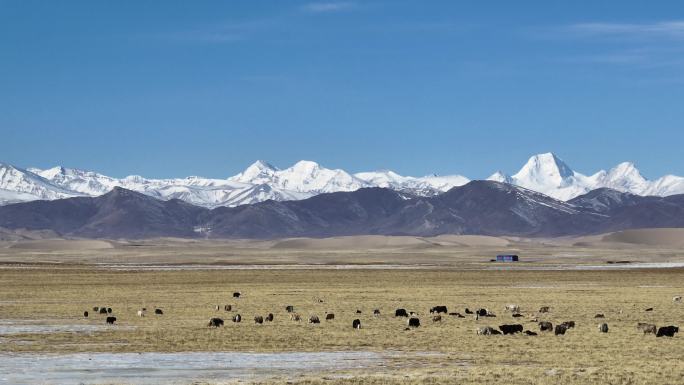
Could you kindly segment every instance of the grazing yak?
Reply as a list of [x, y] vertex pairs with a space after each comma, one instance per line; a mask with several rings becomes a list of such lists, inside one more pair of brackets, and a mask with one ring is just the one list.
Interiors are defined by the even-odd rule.
[[575, 322], [573, 321], [566, 321], [561, 324], [566, 326], [566, 329], [574, 328], [575, 326]]
[[99, 313], [102, 314], [107, 314], [107, 308], [102, 307], [100, 308], [99, 309]]
[[443, 313], [448, 313], [447, 306], [443, 306], [435, 306], [430, 309], [430, 313], [438, 313], [436, 314]]
[[674, 303], [681, 303], [682, 301], [682, 296], [674, 296], [672, 300], [673, 300]]
[[255, 316], [254, 318], [254, 322], [257, 324], [263, 324], [264, 320], [265, 319], [261, 316]]
[[415, 328], [420, 326], [420, 320], [417, 318], [413, 317], [408, 319], [407, 322], [408, 327], [412, 327]]
[[86, 318], [88, 318], [89, 314], [88, 311], [84, 311], [83, 316]]
[[525, 335], [530, 336], [536, 336], [539, 335], [535, 332], [529, 330], [525, 330], [524, 333]]
[[538, 323], [538, 324], [540, 328], [540, 331], [553, 331], [553, 324], [550, 322], [546, 321], [542, 321]]
[[138, 310], [137, 312], [137, 316], [140, 317], [144, 317], [145, 315], [145, 311], [142, 310]]
[[312, 324], [319, 324], [320, 322], [319, 317], [315, 315], [311, 315], [308, 320], [309, 323]]
[[228, 304], [226, 305], [224, 305], [224, 311], [232, 311], [232, 305]]
[[358, 319], [354, 319], [352, 323], [352, 327], [355, 329], [360, 329], [361, 327], [361, 321]]
[[381, 314], [379, 309], [374, 309], [373, 311], [373, 315], [377, 317], [377, 316], [381, 316], [379, 315]]
[[513, 312], [512, 317], [515, 318], [523, 317], [523, 315], [519, 313], [514, 313]]
[[519, 333], [523, 332], [523, 326], [519, 324], [503, 324], [505, 325], [500, 325], [499, 328], [504, 335]]
[[432, 317], [432, 321], [435, 322], [441, 322], [442, 320], [442, 319], [441, 315], [436, 315]]
[[568, 326], [564, 323], [562, 324], [556, 325], [554, 332], [555, 335], [564, 335], [568, 329]]
[[642, 331], [644, 335], [645, 334], [656, 334], [657, 330], [657, 328], [655, 324], [643, 323], [638, 323], [637, 328], [637, 330]]
[[113, 316], [110, 316], [106, 317], [106, 323], [109, 324], [114, 324], [116, 322], [117, 318]]
[[286, 308], [285, 308], [288, 313], [293, 313], [294, 311], [294, 306], [292, 305], [287, 305]]
[[654, 308], [650, 307], [652, 308], [648, 308], [644, 310], [647, 312], [650, 312], [654, 310]]
[[407, 317], [409, 316], [407, 311], [405, 309], [401, 308], [395, 310], [395, 317]]
[[223, 319], [214, 317], [210, 319], [207, 326], [210, 327], [216, 327], [214, 328], [220, 327], [224, 325], [224, 323]]
[[96, 306], [95, 306], [91, 309], [95, 312], [99, 312], [99, 310], [100, 308]]
[[156, 308], [155, 311], [155, 315], [162, 315], [164, 314], [162, 309], [158, 308]]
[[361, 314], [362, 312], [362, 311], [357, 309], [356, 312], [356, 314]]
[[240, 314], [236, 314], [232, 319], [233, 322], [236, 323], [240, 323], [241, 321], [241, 316]]
[[609, 328], [607, 323], [600, 323], [602, 324], [598, 324], [598, 330], [602, 333], [608, 333]]
[[297, 313], [291, 313], [290, 316], [290, 320], [295, 321], [300, 321], [301, 319], [300, 315]]
[[679, 330], [677, 326], [666, 326], [658, 328], [656, 335], [656, 337], [663, 337], [661, 336], [674, 337], [674, 333], [678, 333], [678, 329]]
[[109, 306], [106, 310], [108, 314], [111, 314], [112, 312], [112, 308], [109, 308]]
[[486, 327], [481, 327], [477, 329], [477, 334], [480, 335], [499, 335], [502, 333], [501, 332], [489, 326], [484, 326]]
[[538, 312], [541, 313], [546, 313], [550, 312], [550, 307], [548, 306], [544, 306], [540, 307], [540, 308]]
[[473, 310], [472, 312], [469, 308], [465, 308], [464, 311], [466, 314], [473, 314]]
[[475, 314], [479, 317], [496, 317], [496, 315], [488, 310], [489, 309], [482, 308], [475, 310]]
[[269, 313], [265, 318], [264, 320], [267, 322], [273, 322], [274, 316], [272, 313]]
[[220, 306], [219, 305], [215, 305], [214, 309], [215, 311], [219, 311], [220, 310]]
[[597, 314], [593, 317], [596, 318], [605, 318], [604, 314], [600, 313], [598, 314]]
[[457, 312], [451, 312], [453, 313], [448, 313], [449, 316], [454, 316], [458, 318], [464, 318], [466, 317], [461, 314]]
[[234, 292], [233, 294], [233, 298], [240, 298], [241, 294], [241, 292]]
[[327, 313], [325, 319], [328, 320], [334, 320], [335, 316], [334, 313]]

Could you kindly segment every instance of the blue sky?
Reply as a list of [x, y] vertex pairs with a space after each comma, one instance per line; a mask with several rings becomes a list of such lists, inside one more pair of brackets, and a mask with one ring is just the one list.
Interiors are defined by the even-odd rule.
[[114, 176], [137, 174], [153, 177], [197, 175], [227, 178], [259, 158], [284, 168], [300, 159], [316, 160], [325, 166], [357, 171], [388, 168], [407, 175], [459, 173], [481, 179], [498, 169], [514, 173], [531, 154], [553, 151], [580, 172], [589, 173], [630, 159], [649, 177], [684, 173], [684, 4], [680, 1], [639, 2], [623, 1], [340, 1], [318, 2], [272, 1], [0, 1], [0, 160], [21, 166], [48, 167], [57, 164], [95, 170]]

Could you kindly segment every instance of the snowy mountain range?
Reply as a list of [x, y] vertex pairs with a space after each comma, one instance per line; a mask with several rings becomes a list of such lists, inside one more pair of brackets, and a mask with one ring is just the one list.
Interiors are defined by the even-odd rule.
[[[213, 179], [198, 177], [190, 177], [175, 179], [150, 179], [134, 175], [119, 179], [89, 171], [59, 167], [42, 170], [34, 168], [25, 169], [0, 162], [0, 205], [36, 200], [51, 200], [80, 196], [101, 196], [118, 186], [162, 200], [179, 199], [195, 205], [210, 208], [251, 204], [271, 199], [277, 201], [301, 200], [323, 193], [357, 190], [366, 187], [382, 187], [420, 196], [434, 196], [468, 183], [469, 179], [461, 175], [413, 177], [400, 175], [388, 170], [352, 174], [340, 169], [327, 169], [312, 161], [301, 161], [288, 168], [282, 170], [262, 161], [257, 161], [242, 172], [226, 179]], [[498, 171], [487, 179], [512, 184], [542, 193], [566, 201], [592, 190], [605, 187], [638, 195], [665, 196], [684, 193], [684, 177], [668, 175], [652, 181], [644, 178], [632, 163], [622, 163], [608, 171], [602, 170], [589, 176], [574, 171], [553, 153], [533, 155], [519, 172], [510, 176]]]

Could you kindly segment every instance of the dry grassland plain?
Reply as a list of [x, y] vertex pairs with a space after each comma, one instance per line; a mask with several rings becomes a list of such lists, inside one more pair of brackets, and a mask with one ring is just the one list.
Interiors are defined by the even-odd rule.
[[[658, 248], [629, 245], [600, 247], [585, 239], [581, 246], [566, 240], [531, 245], [519, 240], [501, 245], [450, 245], [418, 250], [409, 244], [343, 249], [343, 244], [326, 252], [294, 244], [291, 248], [246, 244], [240, 249], [195, 243], [194, 255], [203, 254], [203, 258], [183, 256], [182, 241], [171, 241], [165, 246], [136, 246], [135, 253], [117, 243], [111, 248], [69, 248], [44, 250], [26, 245], [0, 248], [0, 321], [42, 320], [73, 325], [104, 325], [104, 315], [93, 315], [92, 306], [111, 306], [117, 319], [116, 325], [86, 333], [61, 332], [13, 334], [0, 340], [0, 353], [33, 352], [165, 352], [210, 351], [281, 352], [355, 351], [390, 352], [387, 365], [381, 369], [345, 371], [331, 376], [300, 377], [290, 381], [308, 384], [412, 383], [601, 384], [684, 384], [684, 341], [682, 336], [659, 338], [636, 331], [637, 322], [684, 326], [684, 305], [673, 303], [672, 296], [684, 293], [684, 270], [675, 268], [595, 270], [482, 270], [492, 265], [482, 259], [497, 249], [515, 250], [537, 262], [517, 266], [544, 267], [577, 259], [605, 265], [605, 260], [684, 261], [676, 248]], [[120, 263], [161, 262], [166, 254], [173, 263], [223, 263], [244, 253], [243, 264], [286, 260], [290, 263], [328, 263], [332, 260], [348, 263], [423, 263], [421, 267], [391, 268], [299, 268], [277, 266], [267, 269], [119, 270]], [[538, 336], [477, 336], [475, 330], [481, 326], [520, 323], [528, 330], [539, 331], [534, 319], [556, 323], [572, 320], [578, 325], [564, 336], [542, 333]], [[442, 315], [442, 322], [432, 322], [428, 309], [436, 305], [446, 305], [451, 313], [483, 307], [496, 313], [496, 318], [457, 317]], [[396, 307], [418, 312], [422, 326], [406, 331], [406, 319], [393, 317]], [[137, 317], [136, 312], [143, 307], [164, 309], [163, 316]], [[255, 315], [275, 314], [274, 322], [257, 325], [252, 320]], [[506, 304], [518, 304], [524, 317], [514, 318], [504, 308]], [[227, 322], [223, 328], [207, 328], [209, 317], [221, 317]], [[284, 306], [293, 305], [303, 322], [291, 322]], [[308, 325], [305, 319], [314, 314], [321, 318], [321, 325]], [[597, 331], [598, 322], [607, 322], [610, 329], [606, 335]], [[362, 330], [351, 329], [352, 320], [360, 318]], [[239, 325], [229, 321], [238, 312], [244, 319]], [[550, 313], [538, 314], [540, 306], [551, 306]], [[335, 320], [325, 321], [325, 313], [335, 313]], [[232, 304], [233, 312], [223, 311], [224, 304]], [[231, 298], [234, 290], [243, 293], [239, 299]], [[598, 312], [606, 315], [603, 320], [593, 318]], [[86, 320], [82, 315], [85, 309], [92, 314]], [[374, 308], [381, 311], [379, 318], [372, 315]], [[264, 383], [281, 381], [260, 379]]]

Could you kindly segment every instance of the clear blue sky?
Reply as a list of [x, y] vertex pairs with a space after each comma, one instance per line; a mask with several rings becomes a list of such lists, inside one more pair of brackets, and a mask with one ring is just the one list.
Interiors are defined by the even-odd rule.
[[648, 178], [667, 173], [684, 174], [684, 3], [680, 1], [354, 1], [306, 2], [284, 1], [0, 1], [0, 160], [18, 165], [46, 167], [58, 164], [95, 170], [115, 176], [138, 174], [153, 177], [197, 175], [227, 178], [259, 158], [284, 168], [302, 158], [353, 171], [387, 168], [410, 175], [461, 173], [472, 178], [485, 178], [497, 169], [513, 173], [534, 153], [553, 151], [580, 172], [588, 173], [627, 160], [634, 161]]

